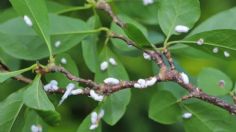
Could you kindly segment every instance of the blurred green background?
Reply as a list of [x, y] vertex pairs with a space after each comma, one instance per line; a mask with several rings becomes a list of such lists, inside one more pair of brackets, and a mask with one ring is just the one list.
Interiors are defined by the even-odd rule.
[[[150, 97], [156, 90], [159, 85], [155, 87], [143, 90], [132, 90], [132, 99], [123, 118], [114, 126], [108, 126], [103, 121], [103, 132], [118, 132], [122, 131], [133, 132], [184, 132], [182, 124], [166, 125], [159, 124], [148, 118], [148, 108]], [[212, 67], [217, 68], [229, 75], [234, 82], [236, 79], [236, 62], [231, 61], [220, 60], [217, 58], [206, 54], [202, 57], [198, 56], [198, 54], [205, 54], [193, 49], [186, 50], [174, 51], [174, 57], [177, 61], [175, 62], [182, 68], [195, 79], [199, 72], [205, 67]], [[84, 97], [71, 97], [65, 101], [65, 103], [56, 109], [62, 114], [62, 121], [59, 126], [52, 128], [49, 127], [49, 132], [75, 132], [81, 122], [96, 106], [96, 102], [87, 97], [83, 96]], [[143, 60], [141, 57], [129, 57], [120, 55], [131, 79], [135, 79], [153, 74], [152, 68], [152, 64]], [[147, 27], [148, 30], [153, 30], [154, 26], [158, 32], [160, 29], [156, 24], [155, 17], [147, 21], [143, 21], [136, 15], [140, 13], [139, 9], [134, 13], [135, 9], [131, 6], [137, 4], [137, 1], [133, 0], [117, 0], [111, 3], [116, 13], [127, 13], [130, 17], [135, 19]], [[200, 19], [196, 25], [197, 25], [211, 16], [217, 13], [234, 7], [236, 4], [236, 0], [200, 0], [202, 13]], [[67, 52], [74, 56], [73, 57], [77, 63], [82, 77], [89, 78], [93, 78], [93, 73], [91, 73], [85, 65], [82, 57], [80, 44], [78, 46]], [[0, 85], [0, 100], [2, 100], [10, 93], [20, 88], [23, 84], [13, 80], [8, 80], [8, 81]], [[84, 0], [53, 0], [56, 2], [67, 5], [76, 6], [83, 6], [85, 2]], [[1, 18], [5, 10], [11, 7], [9, 0], [0, 0], [0, 23], [3, 23], [5, 18]], [[85, 20], [91, 15], [91, 11], [82, 11], [78, 12], [72, 12], [64, 14], [73, 17], [78, 17]], [[110, 18], [102, 12], [98, 11], [103, 21], [102, 21], [105, 26], [109, 25]], [[24, 67], [31, 62], [20, 61], [20, 67]], [[143, 70], [144, 65], [151, 68]], [[52, 98], [60, 98], [53, 94]], [[127, 4], [125, 9], [120, 6]], [[150, 17], [149, 14], [143, 14], [147, 17]], [[9, 14], [9, 17], [15, 15]], [[215, 63], [220, 61], [223, 63]], [[135, 64], [143, 64], [141, 65], [133, 65]]]

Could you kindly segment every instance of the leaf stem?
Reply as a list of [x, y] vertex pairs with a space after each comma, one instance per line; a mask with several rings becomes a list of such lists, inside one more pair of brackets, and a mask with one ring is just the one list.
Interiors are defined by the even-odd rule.
[[87, 32], [87, 34], [91, 33], [95, 33], [103, 31], [108, 32], [111, 30], [105, 27], [100, 27], [100, 28], [92, 30], [82, 31], [69, 32], [57, 33], [51, 35], [60, 35], [73, 34], [86, 34]]

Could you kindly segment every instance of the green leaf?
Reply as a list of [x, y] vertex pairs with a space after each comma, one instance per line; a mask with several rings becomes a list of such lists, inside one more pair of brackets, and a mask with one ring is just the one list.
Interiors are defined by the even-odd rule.
[[[229, 9], [225, 11], [219, 13], [209, 18], [205, 21], [203, 22], [199, 25], [191, 32], [189, 36], [202, 32], [214, 30], [221, 29], [236, 29], [236, 8], [231, 8], [233, 9]], [[226, 22], [224, 21], [229, 20]]]
[[[79, 76], [79, 72], [77, 66], [75, 62], [71, 57], [69, 54], [64, 53], [62, 54], [58, 54], [55, 58], [55, 62], [57, 65], [61, 65], [62, 66], [70, 72], [72, 73], [74, 74], [72, 75]], [[64, 74], [58, 73], [49, 73], [44, 77], [46, 77], [46, 81], [49, 82], [52, 80], [57, 80], [59, 82], [58, 85], [58, 86], [62, 88], [67, 88], [65, 87], [69, 84], [67, 83], [74, 83], [74, 81], [69, 80]], [[64, 64], [60, 61], [63, 59], [64, 59], [66, 60], [66, 64]]]
[[31, 83], [25, 92], [24, 91], [24, 96], [23, 100], [25, 104], [25, 105], [29, 107], [37, 110], [48, 111], [54, 111], [55, 109], [53, 105], [48, 98], [44, 90], [43, 89], [42, 83], [41, 83], [40, 79], [40, 75], [37, 75], [32, 83], [32, 85]]
[[199, 101], [191, 101], [185, 103], [184, 107], [188, 113], [189, 112], [192, 113], [192, 117], [189, 119], [184, 119], [184, 127], [186, 132], [233, 132], [236, 128], [235, 123], [236, 125], [236, 118], [229, 113], [229, 112], [222, 109], [216, 106], [214, 106], [205, 102]]
[[169, 92], [165, 91], [159, 91], [152, 99], [149, 106], [149, 117], [155, 121], [165, 124], [172, 124], [180, 120], [181, 118], [181, 109], [177, 101], [177, 98]]
[[210, 68], [206, 68], [201, 71], [201, 72], [198, 76], [197, 82], [199, 87], [205, 92], [211, 95], [225, 95], [229, 93], [233, 87], [233, 85], [232, 81], [227, 75], [220, 71], [216, 69]]
[[[208, 31], [193, 35], [184, 39], [183, 43], [187, 43], [189, 46], [193, 46], [193, 47], [204, 51], [209, 54], [213, 54], [212, 55], [227, 59], [234, 59], [236, 56], [236, 42], [235, 34], [236, 36], [236, 30], [224, 29], [226, 30], [218, 30]], [[200, 39], [203, 39], [204, 41], [203, 45], [199, 45], [195, 43]], [[224, 52], [228, 52], [230, 56], [229, 57], [225, 57]], [[218, 48], [217, 54], [213, 52], [214, 48]]]
[[94, 130], [90, 130], [89, 128], [91, 124], [91, 114], [89, 114], [82, 122], [79, 126], [76, 132], [102, 132], [101, 125], [102, 127], [101, 121], [100, 123], [98, 127], [99, 128], [97, 128]]
[[56, 111], [37, 111], [37, 112], [42, 119], [48, 124], [52, 126], [58, 126], [61, 121], [61, 117], [60, 113], [59, 113]]
[[[92, 34], [82, 41], [82, 52], [85, 63], [87, 65], [90, 70], [91, 71], [95, 73], [96, 71], [97, 57], [98, 55], [97, 50], [98, 34]], [[94, 28], [94, 29], [100, 26], [101, 26], [100, 21], [98, 16], [94, 16], [90, 18], [87, 23], [88, 23], [88, 25]]]
[[[16, 58], [28, 60], [36, 60], [48, 57], [48, 52], [47, 48], [45, 44], [35, 33], [32, 29], [27, 27], [20, 18], [16, 18], [8, 21], [0, 25], [0, 39], [1, 43], [0, 47], [6, 52], [10, 55]], [[53, 45], [56, 41], [61, 41], [61, 45], [58, 47], [53, 46], [53, 53], [56, 54], [64, 52], [70, 49], [76, 45], [83, 39], [87, 36], [88, 27], [86, 23], [81, 20], [73, 18], [66, 17], [64, 16], [50, 15], [50, 23], [52, 23], [50, 29], [50, 34], [52, 37], [52, 41]], [[66, 25], [71, 25], [69, 26], [64, 26]], [[21, 52], [18, 51], [20, 50]]]
[[51, 58], [52, 56], [52, 50], [50, 37], [49, 30], [49, 26], [48, 13], [45, 1], [43, 0], [33, 0], [35, 1], [29, 0], [10, 0], [11, 3], [14, 8], [19, 14], [23, 16], [26, 15], [31, 19], [33, 23], [33, 27], [35, 30], [41, 37], [46, 42], [50, 55]]
[[0, 83], [1, 83], [10, 78], [21, 74], [25, 72], [33, 69], [33, 67], [34, 69], [36, 65], [33, 65], [27, 68], [16, 71], [8, 72], [0, 72]]
[[126, 23], [123, 29], [127, 36], [137, 44], [137, 46], [141, 47], [145, 47], [146, 45], [146, 47], [151, 45], [151, 44], [144, 34], [143, 34], [141, 30], [137, 28], [134, 24], [128, 23]]
[[0, 50], [0, 62], [7, 66], [11, 71], [16, 70], [20, 68], [20, 60], [17, 59], [12, 57], [3, 51], [1, 47]]
[[22, 100], [23, 92], [24, 91], [20, 90], [8, 96], [5, 100], [0, 103], [0, 124], [1, 132], [10, 132], [22, 107], [23, 107], [23, 102]]
[[[108, 77], [113, 77], [122, 80], [128, 80], [129, 78], [127, 73], [125, 69], [122, 64], [112, 51], [107, 47], [105, 47], [101, 52], [99, 56], [99, 62], [95, 76], [95, 79], [97, 82], [101, 82]], [[103, 109], [104, 109], [106, 113], [103, 118], [107, 124], [108, 123], [109, 125], [113, 125], [117, 123], [121, 118], [124, 114], [126, 110], [126, 108], [130, 100], [130, 98], [131, 94], [129, 89], [125, 89], [127, 90], [122, 90], [111, 95], [106, 98], [101, 107]], [[108, 60], [111, 56], [113, 58], [116, 60], [117, 64], [117, 65], [114, 66], [110, 64], [109, 65], [108, 69], [105, 71], [101, 71], [100, 68], [100, 63], [102, 63], [104, 61], [108, 61]]]
[[199, 19], [200, 15], [200, 5], [198, 0], [172, 0], [171, 2], [168, 0], [159, 0], [158, 11], [158, 18], [160, 26], [162, 30], [166, 35], [168, 38], [173, 34], [177, 34], [174, 32], [175, 26], [180, 25], [184, 25], [190, 28], [192, 28], [196, 21]]

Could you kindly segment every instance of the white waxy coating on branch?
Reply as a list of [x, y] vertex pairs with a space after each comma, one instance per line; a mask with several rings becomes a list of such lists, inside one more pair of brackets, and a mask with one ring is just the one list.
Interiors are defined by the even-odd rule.
[[74, 89], [76, 90], [72, 90], [71, 93], [73, 95], [78, 95], [83, 93], [83, 89]]
[[117, 65], [117, 64], [114, 58], [109, 58], [109, 63], [113, 65]]
[[67, 62], [66, 58], [61, 58], [61, 63], [63, 64], [67, 64]]
[[182, 117], [182, 118], [187, 119], [191, 118], [192, 117], [192, 113], [187, 112], [183, 114]]
[[152, 78], [146, 81], [146, 85], [148, 86], [152, 86], [156, 83], [157, 79], [156, 77], [152, 77]]
[[144, 58], [144, 59], [149, 60], [151, 60], [151, 56], [144, 52], [143, 54]]
[[24, 18], [24, 22], [25, 22], [27, 26], [32, 27], [33, 25], [33, 23], [29, 16], [25, 15], [24, 14], [23, 20]]
[[196, 42], [198, 46], [199, 45], [203, 45], [204, 44], [204, 40], [205, 39], [201, 38]]
[[187, 75], [187, 73], [186, 75], [184, 72], [180, 73], [182, 81], [183, 79], [184, 84], [189, 84], [189, 79]]
[[218, 53], [219, 49], [216, 47], [214, 48], [213, 48], [212, 52], [214, 53]]
[[111, 85], [115, 85], [120, 83], [120, 81], [119, 80], [115, 78], [109, 77], [110, 78], [106, 78], [104, 81], [104, 83]]
[[105, 61], [101, 63], [100, 66], [100, 70], [105, 71], [108, 67], [109, 65], [107, 61]]
[[61, 99], [59, 103], [60, 106], [64, 101], [64, 100], [68, 98], [69, 95], [71, 95], [72, 90], [75, 89], [75, 84], [71, 83], [70, 83], [66, 86], [66, 90]]
[[147, 80], [143, 79], [139, 79], [134, 85], [135, 88], [145, 88], [151, 86], [152, 86], [156, 83], [157, 79], [156, 77], [153, 77]]
[[60, 42], [59, 40], [55, 42], [54, 45], [57, 49], [61, 44], [61, 40]]
[[224, 56], [226, 57], [230, 57], [230, 53], [226, 51], [224, 51]]
[[154, 3], [154, 0], [143, 0], [143, 4], [146, 5], [148, 5]]
[[42, 126], [38, 125], [34, 125], [34, 123], [31, 127], [31, 132], [42, 132]]
[[97, 101], [102, 101], [104, 97], [105, 96], [97, 94], [94, 90], [90, 90], [90, 97]]
[[175, 31], [179, 33], [187, 33], [189, 30], [190, 29], [186, 26], [182, 25], [178, 25], [175, 27]]
[[101, 111], [99, 113], [95, 112], [92, 112], [91, 115], [91, 124], [89, 128], [91, 130], [93, 130], [97, 128], [102, 117], [104, 116], [105, 112], [102, 108]]
[[44, 90], [48, 92], [57, 91], [59, 89], [58, 84], [59, 83], [55, 80], [51, 80], [50, 83], [49, 83], [45, 85], [44, 86]]

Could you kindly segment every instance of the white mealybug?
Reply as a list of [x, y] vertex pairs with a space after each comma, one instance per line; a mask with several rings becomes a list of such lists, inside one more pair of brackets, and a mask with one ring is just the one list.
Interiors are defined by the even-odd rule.
[[191, 118], [192, 117], [192, 113], [187, 112], [183, 114], [182, 117], [182, 118], [187, 119]]
[[93, 130], [97, 128], [101, 119], [104, 115], [105, 113], [103, 109], [100, 109], [102, 110], [98, 113], [96, 112], [92, 112], [91, 115], [91, 124], [89, 128], [91, 130]]
[[204, 40], [205, 39], [201, 38], [196, 42], [198, 46], [199, 45], [203, 45], [204, 44]]
[[154, 1], [152, 0], [143, 0], [143, 4], [146, 5], [148, 5], [154, 3]]
[[108, 67], [109, 65], [107, 61], [105, 61], [101, 63], [100, 66], [100, 70], [105, 71]]
[[180, 73], [182, 81], [183, 79], [184, 84], [189, 84], [189, 79], [187, 75], [183, 72], [181, 73]]
[[144, 58], [144, 59], [149, 60], [151, 60], [151, 56], [144, 52], [143, 54]]
[[42, 132], [42, 126], [38, 125], [32, 125], [31, 128], [31, 132]]
[[57, 91], [59, 89], [58, 84], [59, 83], [55, 80], [51, 80], [50, 83], [49, 83], [45, 85], [44, 86], [44, 90], [48, 92], [53, 91]]
[[213, 48], [212, 52], [214, 53], [218, 53], [219, 49], [216, 47], [214, 48]]
[[66, 58], [61, 58], [61, 63], [63, 64], [67, 64], [67, 62]]
[[33, 23], [29, 16], [25, 15], [24, 14], [23, 20], [24, 18], [24, 22], [25, 22], [27, 26], [32, 27], [33, 25]]
[[97, 94], [94, 90], [90, 90], [90, 97], [97, 101], [102, 101], [104, 97], [104, 96]]
[[104, 81], [104, 83], [108, 84], [113, 85], [119, 84], [121, 82], [119, 80], [115, 78], [109, 77], [110, 78], [106, 78]]
[[57, 49], [61, 44], [61, 40], [60, 42], [59, 40], [55, 42], [54, 45]]
[[59, 103], [60, 106], [64, 101], [64, 100], [68, 98], [69, 94], [70, 96], [72, 91], [75, 87], [75, 84], [71, 83], [70, 83], [66, 86], [66, 90], [61, 99]]
[[225, 86], [225, 81], [224, 80], [220, 80], [218, 85], [219, 85], [220, 88], [224, 88]]
[[175, 31], [179, 33], [187, 33], [189, 30], [190, 29], [186, 26], [182, 25], [178, 25], [175, 27]]
[[230, 53], [226, 51], [224, 51], [224, 56], [226, 57], [230, 57]]
[[113, 65], [117, 65], [117, 64], [114, 58], [109, 58], [109, 63]]
[[74, 89], [76, 90], [72, 90], [71, 93], [73, 95], [78, 95], [83, 93], [83, 89]]
[[146, 85], [148, 86], [152, 86], [156, 83], [157, 79], [156, 77], [152, 77], [152, 78], [146, 81]]
[[138, 79], [138, 80], [134, 85], [135, 88], [146, 88], [147, 87], [147, 83], [146, 80], [142, 79]]

